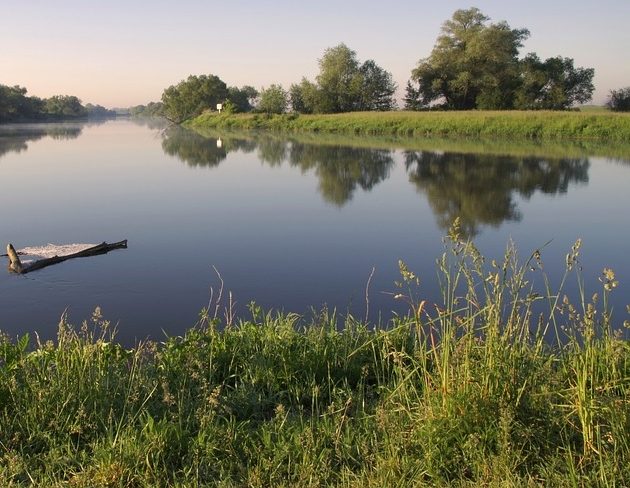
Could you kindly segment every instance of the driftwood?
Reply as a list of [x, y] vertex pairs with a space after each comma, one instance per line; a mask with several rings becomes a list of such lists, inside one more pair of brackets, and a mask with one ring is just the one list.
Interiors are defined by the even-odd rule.
[[56, 256], [35, 261], [31, 263], [23, 264], [20, 259], [12, 244], [7, 244], [7, 255], [9, 259], [9, 270], [15, 273], [24, 274], [44, 268], [73, 258], [86, 257], [104, 254], [115, 249], [127, 249], [127, 239], [116, 243], [109, 244], [105, 242], [96, 246], [91, 247], [78, 252], [62, 256]]

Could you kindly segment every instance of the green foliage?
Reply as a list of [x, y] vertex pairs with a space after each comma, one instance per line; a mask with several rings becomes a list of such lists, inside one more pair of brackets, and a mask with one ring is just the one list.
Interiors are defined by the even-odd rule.
[[[99, 311], [77, 331], [62, 319], [56, 343], [32, 344], [26, 336], [14, 342], [0, 335], [0, 485], [5, 486], [451, 486], [627, 486], [630, 482], [630, 345], [616, 334], [606, 302], [618, 282], [613, 271], [606, 268], [601, 277], [601, 301], [563, 299], [566, 280], [579, 270], [580, 244], [578, 240], [567, 256], [566, 274], [556, 290], [534, 288], [533, 283], [547, 283], [540, 249], [522, 262], [513, 246], [508, 246], [503, 260], [486, 262], [471, 241], [463, 239], [456, 220], [436, 264], [444, 299], [433, 306], [422, 300], [422, 281], [401, 261], [401, 278], [394, 298], [409, 303], [410, 315], [394, 320], [386, 330], [362, 324], [348, 316], [343, 328], [337, 328], [337, 317], [323, 311], [305, 326], [296, 315], [266, 313], [251, 303], [251, 319], [227, 326], [217, 320], [214, 305], [202, 311], [199, 326], [159, 344], [147, 342], [128, 350], [116, 343]], [[544, 341], [547, 331], [562, 341]]]
[[28, 89], [17, 86], [11, 87], [0, 84], [0, 122], [22, 121], [35, 120], [51, 120], [82, 118], [88, 116], [88, 111], [77, 97], [62, 95], [54, 96], [48, 99], [41, 99], [37, 97], [30, 97], [26, 95]]
[[504, 22], [496, 24], [487, 24], [488, 18], [476, 8], [465, 10], [457, 10], [453, 15], [452, 19], [445, 22], [441, 33], [429, 58], [422, 60], [412, 72], [412, 78], [419, 86], [419, 90], [424, 106], [436, 101], [442, 101], [446, 108], [462, 110], [477, 108], [508, 108], [518, 81], [518, 50], [529, 34], [526, 29], [512, 29]]
[[203, 75], [197, 76], [191, 75], [185, 80], [164, 90], [162, 95], [163, 115], [170, 120], [176, 123], [180, 123], [200, 114], [205, 110], [216, 110], [216, 105], [224, 102], [228, 97], [228, 90], [226, 84], [218, 77], [214, 75]]
[[129, 108], [129, 112], [132, 117], [158, 117], [162, 116], [164, 110], [162, 102], [151, 102], [146, 105], [142, 105], [134, 106]]
[[368, 60], [363, 63], [359, 69], [361, 80], [361, 87], [359, 99], [358, 110], [369, 111], [389, 111], [395, 108], [394, 94], [397, 87], [393, 79], [391, 74], [380, 67], [372, 60]]
[[356, 57], [356, 52], [352, 50], [343, 44], [327, 49], [319, 61], [319, 67], [320, 71], [316, 79], [321, 94], [318, 112], [329, 113], [349, 112], [354, 111], [361, 94], [362, 81], [359, 72], [359, 63]]
[[108, 109], [100, 105], [94, 105], [89, 103], [85, 105], [85, 109], [87, 113], [88, 118], [95, 118], [99, 119], [116, 117], [116, 111]]
[[86, 108], [82, 106], [80, 100], [74, 96], [59, 95], [51, 97], [45, 100], [44, 107], [44, 112], [54, 118], [58, 118], [71, 117], [69, 118], [86, 116], [87, 112]]
[[410, 80], [407, 83], [405, 90], [404, 105], [405, 110], [414, 111], [423, 109], [429, 107], [424, 104], [422, 99], [422, 95], [419, 88], [414, 87]]
[[543, 62], [534, 54], [530, 54], [522, 61], [518, 59], [519, 50], [529, 35], [528, 29], [511, 29], [506, 22], [488, 23], [489, 19], [476, 8], [457, 10], [445, 24], [429, 57], [419, 62], [411, 77], [416, 86], [408, 84], [406, 102], [407, 109], [416, 109], [437, 103], [441, 104], [443, 108], [459, 110], [480, 109], [566, 109], [577, 103], [583, 103], [590, 100], [594, 88], [592, 81], [594, 69], [574, 68], [572, 59], [559, 57], [550, 58]]
[[620, 89], [616, 90], [611, 90], [608, 101], [606, 105], [613, 111], [620, 112], [626, 112], [630, 111], [630, 87]]
[[292, 84], [289, 91], [289, 97], [292, 109], [295, 112], [307, 114], [311, 114], [316, 112], [320, 104], [319, 100], [320, 94], [317, 85], [302, 77], [300, 84]]
[[303, 78], [300, 84], [293, 84], [290, 89], [290, 98], [293, 111], [301, 113], [338, 113], [354, 111], [392, 110], [396, 106], [394, 98], [396, 87], [391, 74], [379, 66], [372, 60], [368, 60], [363, 63], [358, 62], [355, 52], [342, 43], [337, 46], [327, 49], [319, 61], [319, 72], [315, 84]]
[[23, 119], [33, 119], [42, 115], [44, 101], [36, 97], [26, 97], [27, 89], [19, 86], [8, 87], [10, 86], [0, 85], [0, 122], [5, 122]]
[[243, 113], [252, 111], [254, 108], [256, 99], [258, 98], [259, 94], [257, 90], [251, 86], [247, 85], [240, 88], [234, 87], [228, 87], [228, 101], [232, 104], [234, 113]]
[[281, 85], [272, 84], [270, 87], [261, 90], [257, 107], [257, 111], [269, 114], [281, 114], [285, 112], [288, 104], [288, 94]]
[[543, 62], [534, 54], [529, 53], [521, 63], [521, 84], [516, 96], [515, 107], [519, 109], [538, 109], [565, 110], [577, 103], [584, 103], [590, 100], [594, 89], [592, 81], [594, 74], [594, 69], [574, 68], [572, 59], [559, 57], [549, 58]]

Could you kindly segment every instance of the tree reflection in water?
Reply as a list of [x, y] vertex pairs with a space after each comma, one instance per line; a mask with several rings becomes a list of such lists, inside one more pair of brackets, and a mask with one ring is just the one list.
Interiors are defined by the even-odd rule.
[[54, 123], [56, 124], [14, 124], [0, 127], [0, 158], [10, 152], [20, 152], [28, 150], [28, 143], [40, 140], [45, 137], [50, 137], [57, 140], [68, 140], [78, 138], [82, 132], [82, 125]]
[[394, 163], [391, 150], [357, 148], [348, 146], [308, 144], [289, 139], [280, 139], [263, 135], [253, 135], [249, 138], [242, 138], [225, 135], [221, 137], [207, 137], [179, 127], [172, 127], [163, 133], [162, 147], [165, 153], [175, 156], [190, 166], [216, 167], [224, 160], [229, 152], [239, 150], [245, 152], [257, 151], [257, 155], [260, 160], [272, 167], [279, 166], [288, 161], [291, 166], [300, 168], [304, 172], [312, 170], [318, 177], [320, 194], [328, 202], [341, 206], [348, 202], [357, 188], [369, 191], [378, 183], [386, 179]]
[[375, 185], [387, 179], [394, 164], [391, 150], [358, 148], [345, 146], [322, 146], [292, 142], [290, 153], [290, 164], [304, 171], [313, 170], [319, 179], [319, 191], [325, 200], [336, 205], [341, 206], [349, 201], [358, 187], [369, 192]]
[[[463, 232], [472, 237], [485, 225], [498, 226], [505, 221], [518, 221], [522, 217], [517, 205], [516, 196], [528, 199], [535, 193], [554, 194], [566, 192], [571, 184], [588, 183], [589, 160], [585, 158], [564, 158], [426, 151], [404, 151], [403, 155], [405, 167], [411, 183], [426, 196], [440, 226], [446, 231], [456, 217], [460, 218]], [[256, 152], [259, 159], [270, 166], [281, 166], [284, 162], [305, 172], [313, 172], [319, 180], [319, 191], [324, 200], [341, 207], [351, 200], [357, 189], [368, 191], [388, 178], [394, 166], [395, 150], [358, 147], [336, 144], [316, 144], [301, 141], [297, 138], [282, 138], [271, 135], [251, 133], [246, 136], [226, 135], [220, 137], [206, 137], [178, 127], [174, 127], [164, 132], [162, 147], [167, 154], [176, 156], [190, 166], [214, 167], [220, 164], [230, 151]]]
[[588, 183], [589, 162], [587, 158], [567, 159], [548, 159], [537, 157], [524, 157], [470, 154], [462, 153], [405, 152], [405, 164], [411, 182], [426, 195], [441, 228], [447, 229], [456, 217], [460, 218], [462, 229], [468, 236], [475, 236], [482, 225], [498, 226], [506, 220], [518, 221], [522, 218], [515, 201], [515, 194], [528, 199], [537, 191], [547, 194], [565, 193], [571, 183]]
[[241, 150], [245, 152], [252, 152], [257, 146], [255, 141], [246, 139], [209, 137], [202, 136], [195, 132], [184, 129], [178, 126], [173, 126], [162, 132], [162, 149], [167, 154], [176, 157], [191, 167], [216, 167], [226, 158], [228, 153], [237, 150]]

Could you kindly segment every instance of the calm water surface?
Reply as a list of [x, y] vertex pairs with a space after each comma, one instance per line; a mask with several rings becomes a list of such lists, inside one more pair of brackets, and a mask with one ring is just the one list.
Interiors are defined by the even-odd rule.
[[513, 238], [524, 256], [551, 240], [543, 252], [546, 268], [556, 282], [564, 269], [565, 254], [578, 237], [583, 238], [582, 267], [591, 294], [604, 265], [614, 268], [621, 283], [613, 295], [616, 318], [624, 320], [630, 280], [629, 240], [630, 160], [589, 157], [587, 152], [532, 149], [532, 155], [516, 156], [489, 146], [481, 155], [448, 146], [421, 151], [363, 148], [364, 141], [323, 138], [285, 139], [258, 134], [202, 136], [181, 130], [163, 130], [127, 121], [113, 121], [100, 124], [47, 124], [0, 126], [0, 171], [3, 183], [0, 195], [0, 244], [13, 243], [17, 248], [52, 243], [95, 243], [128, 239], [130, 248], [103, 256], [73, 260], [21, 277], [0, 271], [0, 329], [11, 335], [37, 331], [42, 338], [54, 337], [60, 315], [67, 309], [72, 323], [81, 323], [99, 305], [107, 318], [118, 326], [118, 339], [127, 343], [148, 337], [156, 339], [180, 333], [197, 322], [200, 310], [208, 303], [210, 287], [219, 288], [215, 265], [234, 298], [236, 314], [248, 317], [247, 303], [306, 315], [324, 307], [363, 318], [366, 312], [365, 287], [372, 268], [376, 268], [370, 284], [369, 314], [372, 321], [405, 311], [392, 297], [400, 258], [421, 276], [423, 294], [430, 300], [437, 300], [435, 260], [442, 252], [442, 237], [454, 217], [460, 216], [465, 231], [488, 257], [502, 257], [507, 241]]

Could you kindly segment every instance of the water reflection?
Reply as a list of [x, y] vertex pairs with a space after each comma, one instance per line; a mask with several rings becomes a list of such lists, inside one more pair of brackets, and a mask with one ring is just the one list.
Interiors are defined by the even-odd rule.
[[132, 117], [127, 119], [134, 124], [141, 127], [145, 127], [152, 130], [166, 130], [173, 124], [166, 119], [159, 117]]
[[320, 193], [327, 202], [340, 206], [350, 201], [357, 188], [369, 191], [377, 184], [387, 178], [394, 163], [392, 150], [384, 149], [373, 149], [336, 145], [320, 145], [303, 143], [293, 139], [279, 139], [262, 135], [254, 135], [250, 138], [224, 137], [206, 137], [178, 127], [172, 127], [163, 133], [162, 147], [166, 154], [177, 157], [191, 167], [203, 166], [212, 167], [219, 165], [226, 158], [228, 153], [234, 151], [248, 152], [257, 151], [257, 157], [263, 162], [273, 167], [286, 163], [305, 172], [312, 170], [318, 176]]
[[499, 226], [503, 221], [520, 221], [521, 215], [515, 201], [516, 194], [528, 199], [537, 191], [547, 194], [566, 193], [571, 184], [588, 183], [589, 162], [587, 158], [565, 159], [549, 159], [537, 157], [525, 157], [429, 152], [405, 152], [405, 163], [411, 182], [426, 195], [440, 226], [446, 230], [456, 217], [460, 218], [463, 230], [469, 237], [477, 234], [481, 225]]
[[[397, 259], [403, 259], [423, 279], [419, 297], [439, 304], [441, 293], [435, 277], [434, 258], [440, 255], [443, 227], [455, 216], [461, 216], [469, 234], [483, 233], [476, 242], [488, 258], [502, 257], [508, 237], [513, 236], [524, 256], [549, 240], [554, 240], [543, 253], [551, 283], [558, 283], [563, 275], [565, 253], [578, 236], [588, 245], [581, 262], [591, 295], [600, 285], [597, 279], [604, 267], [612, 267], [620, 278], [619, 289], [611, 295], [617, 319], [624, 320], [629, 269], [624, 222], [629, 195], [625, 188], [630, 166], [611, 163], [605, 147], [600, 154], [583, 148], [538, 144], [494, 145], [489, 142], [410, 139], [401, 142], [335, 135], [294, 135], [290, 139], [272, 133], [214, 132], [211, 138], [173, 127], [166, 132], [120, 119], [92, 129], [78, 123], [71, 129], [39, 125], [39, 131], [3, 139], [5, 151], [15, 151], [0, 159], [2, 174], [7, 181], [28, 181], [28, 192], [23, 185], [6, 185], [0, 195], [1, 207], [20, 209], [2, 216], [2, 234], [22, 245], [99, 241], [119, 236], [134, 242], [130, 252], [51, 268], [27, 280], [0, 272], [0, 327], [11, 333], [39, 330], [46, 339], [55, 335], [57, 318], [69, 305], [74, 323], [88, 317], [97, 304], [120, 326], [120, 339], [128, 344], [148, 336], [159, 340], [163, 333], [178, 334], [198, 320], [198, 311], [208, 303], [208, 286], [220, 286], [210, 266], [216, 266], [236, 300], [235, 314], [247, 318], [246, 304], [252, 299], [266, 310], [281, 309], [302, 314], [322, 305], [363, 318], [366, 312], [366, 282], [373, 266], [377, 270], [369, 284], [370, 319], [387, 321], [396, 312], [405, 313], [404, 305], [385, 292], [396, 291]], [[66, 144], [49, 139], [28, 142], [48, 134], [79, 138]], [[577, 287], [571, 279], [565, 291], [572, 301], [580, 301]], [[610, 148], [621, 160], [630, 161], [617, 147]], [[178, 260], [172, 260], [173, 246], [178, 248]]]
[[253, 140], [234, 138], [226, 138], [228, 139], [205, 137], [200, 135], [192, 131], [187, 130], [177, 126], [173, 126], [162, 132], [162, 149], [167, 154], [176, 157], [191, 167], [214, 167], [219, 165], [222, 161], [226, 159], [228, 153], [233, 151], [240, 150], [247, 152], [254, 151], [258, 144]]
[[387, 179], [394, 164], [393, 151], [384, 149], [371, 149], [343, 146], [322, 146], [292, 142], [289, 159], [291, 165], [298, 167], [303, 171], [314, 170], [319, 180], [319, 191], [325, 200], [336, 205], [341, 206], [350, 201], [357, 187], [368, 192], [379, 183]]
[[0, 126], [0, 158], [10, 152], [15, 152], [19, 153], [28, 149], [28, 143], [36, 141], [46, 137], [50, 137], [56, 140], [68, 140], [78, 138], [82, 132], [82, 125], [50, 124], [40, 124], [36, 125], [22, 124], [13, 124]]
[[[456, 217], [460, 218], [463, 231], [469, 236], [475, 236], [484, 225], [497, 227], [505, 221], [519, 221], [522, 217], [517, 204], [517, 197], [528, 199], [535, 193], [553, 194], [566, 193], [571, 185], [588, 182], [589, 160], [585, 157], [564, 158], [560, 157], [525, 156], [428, 151], [404, 151], [402, 155], [409, 180], [427, 198], [441, 228], [447, 229]], [[216, 167], [233, 151], [251, 152], [256, 150], [258, 159], [272, 167], [287, 164], [304, 172], [313, 172], [319, 180], [319, 192], [325, 201], [341, 207], [350, 201], [357, 189], [369, 191], [388, 178], [395, 163], [396, 150], [390, 149], [377, 149], [343, 145], [334, 143], [322, 144], [301, 141], [297, 138], [278, 138], [269, 135], [252, 133], [246, 136], [226, 135], [219, 137], [208, 137], [175, 126], [163, 133], [162, 147], [167, 154], [175, 156], [190, 166]]]
[[227, 156], [227, 152], [226, 148], [217, 144], [217, 140], [203, 137], [193, 132], [184, 130], [179, 128], [173, 128], [165, 131], [162, 143], [162, 149], [166, 154], [177, 157], [189, 166], [194, 167], [200, 166], [211, 167], [219, 165]]

